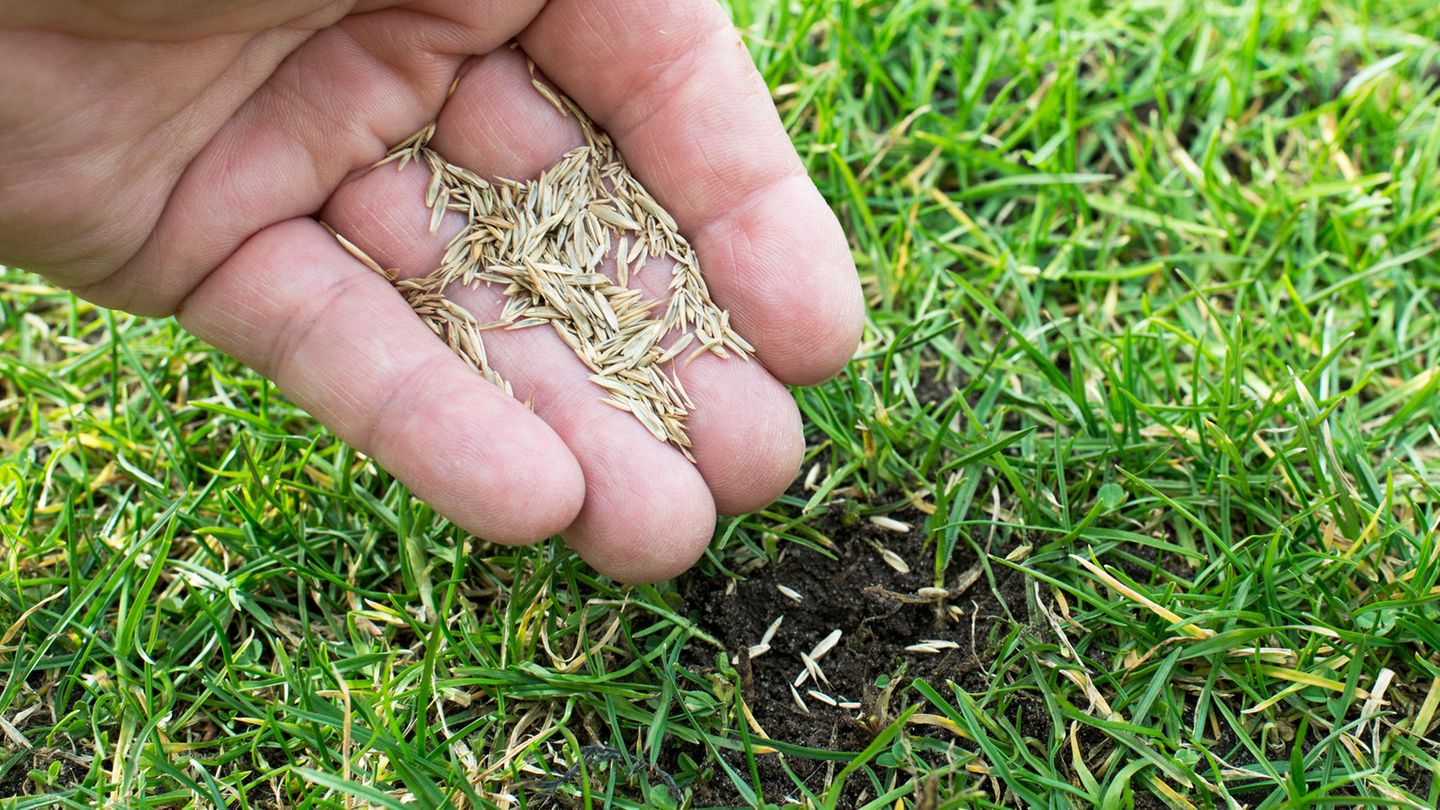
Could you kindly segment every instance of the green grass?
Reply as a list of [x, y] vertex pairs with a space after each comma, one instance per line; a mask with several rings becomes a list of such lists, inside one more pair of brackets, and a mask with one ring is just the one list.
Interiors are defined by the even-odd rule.
[[[0, 713], [0, 781], [22, 795], [13, 806], [351, 806], [670, 807], [700, 778], [729, 782], [744, 802], [782, 804], [787, 795], [758, 795], [752, 759], [782, 756], [798, 782], [786, 794], [815, 806], [843, 807], [842, 781], [878, 807], [1436, 807], [1440, 764], [1440, 532], [1440, 7], [1429, 0], [1212, 3], [985, 3], [732, 0], [732, 7], [812, 174], [845, 223], [873, 306], [864, 346], [840, 379], [797, 394], [823, 478], [810, 501], [849, 498], [867, 510], [912, 496], [935, 507], [927, 525], [938, 583], [957, 549], [992, 551], [987, 573], [1022, 570], [1032, 587], [986, 648], [985, 690], [902, 678], [874, 743], [858, 756], [797, 748], [757, 754], [732, 671], [682, 666], [720, 653], [687, 616], [677, 585], [622, 589], [595, 576], [556, 543], [514, 551], [467, 538], [249, 373], [166, 323], [101, 312], [14, 269], [0, 275]], [[802, 498], [788, 497], [761, 513], [724, 522], [697, 577], [724, 576], [725, 561], [815, 539]], [[963, 735], [904, 722], [914, 712], [946, 717]], [[811, 778], [807, 758], [839, 762], [828, 785]]]

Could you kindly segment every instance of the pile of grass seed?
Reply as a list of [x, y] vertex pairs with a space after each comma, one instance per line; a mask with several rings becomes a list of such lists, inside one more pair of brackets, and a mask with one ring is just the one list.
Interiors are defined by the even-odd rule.
[[[510, 392], [510, 385], [490, 366], [481, 333], [490, 329], [521, 329], [549, 325], [590, 371], [589, 380], [604, 391], [600, 401], [633, 415], [655, 438], [670, 443], [693, 461], [685, 424], [695, 405], [683, 387], [677, 370], [704, 352], [748, 359], [753, 348], [730, 327], [729, 314], [714, 303], [704, 282], [697, 257], [675, 221], [632, 174], [607, 134], [599, 130], [575, 103], [536, 81], [534, 87], [558, 109], [578, 119], [586, 141], [533, 181], [501, 179], [491, 182], [449, 161], [427, 145], [436, 128], [433, 123], [397, 146], [381, 163], [421, 161], [432, 171], [424, 202], [432, 211], [430, 230], [436, 233], [446, 211], [466, 216], [466, 226], [449, 242], [440, 267], [425, 277], [398, 281], [349, 241], [337, 235], [344, 246], [374, 270], [387, 274], [428, 326], [484, 378]], [[497, 320], [482, 321], [446, 294], [453, 286], [483, 284], [501, 285], [507, 300]], [[629, 284], [651, 258], [673, 262], [668, 301], [649, 297]], [[614, 277], [604, 272], [607, 260], [613, 263]]]

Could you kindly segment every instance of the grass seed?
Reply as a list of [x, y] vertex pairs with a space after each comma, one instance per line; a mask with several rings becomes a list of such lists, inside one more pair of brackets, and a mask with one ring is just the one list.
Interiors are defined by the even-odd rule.
[[[490, 182], [451, 162], [427, 146], [436, 129], [433, 123], [406, 139], [378, 164], [421, 162], [432, 172], [423, 197], [431, 211], [430, 230], [436, 233], [446, 212], [462, 213], [467, 222], [447, 245], [440, 267], [425, 277], [395, 283], [420, 318], [479, 374], [510, 392], [510, 388], [491, 367], [480, 334], [488, 328], [525, 329], [547, 323], [591, 372], [589, 380], [604, 393], [596, 398], [631, 415], [656, 439], [671, 444], [693, 462], [686, 423], [695, 406], [680, 384], [675, 362], [688, 349], [685, 365], [702, 353], [749, 358], [753, 347], [731, 329], [729, 314], [714, 302], [702, 277], [698, 258], [675, 221], [632, 174], [608, 135], [598, 129], [572, 101], [535, 79], [534, 89], [562, 113], [576, 116], [586, 144], [571, 150], [533, 182], [500, 179]], [[498, 320], [483, 324], [445, 295], [452, 284], [474, 285], [502, 284], [507, 301]], [[673, 260], [668, 302], [663, 309], [629, 284], [643, 270], [648, 256]], [[375, 272], [394, 278], [351, 242], [336, 233], [342, 247]], [[597, 272], [607, 258], [615, 261], [615, 279]]]

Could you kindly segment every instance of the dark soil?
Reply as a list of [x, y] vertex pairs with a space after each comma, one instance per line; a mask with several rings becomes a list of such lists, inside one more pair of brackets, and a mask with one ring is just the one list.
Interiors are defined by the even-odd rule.
[[[87, 773], [86, 769], [73, 759], [65, 757], [54, 749], [37, 748], [21, 756], [20, 761], [13, 762], [7, 771], [0, 775], [0, 799], [41, 795], [53, 789], [61, 790], [81, 784]], [[60, 766], [55, 785], [43, 786], [32, 783], [29, 775], [32, 770], [46, 773], [52, 764], [58, 762]], [[4, 764], [15, 753], [0, 747], [0, 764]]]
[[[745, 701], [769, 739], [830, 750], [859, 751], [915, 697], [898, 695], [912, 678], [920, 677], [943, 691], [946, 680], [976, 692], [987, 687], [986, 667], [993, 661], [992, 640], [1014, 621], [1027, 622], [1024, 577], [997, 566], [999, 598], [982, 575], [962, 592], [959, 584], [979, 560], [964, 542], [957, 548], [944, 584], [952, 592], [945, 600], [924, 602], [914, 596], [919, 589], [932, 585], [934, 550], [925, 544], [924, 515], [911, 509], [890, 515], [915, 527], [909, 534], [883, 530], [863, 519], [847, 518], [839, 507], [812, 524], [835, 542], [834, 559], [796, 545], [788, 548], [778, 559], [735, 583], [724, 577], [695, 577], [689, 582], [686, 605], [701, 627], [725, 643], [740, 673]], [[797, 690], [809, 712], [802, 711], [791, 695], [791, 685], [804, 666], [800, 656], [837, 628], [843, 633], [838, 645], [818, 661], [830, 684], [807, 682]], [[763, 755], [757, 760], [766, 798], [775, 802], [796, 792], [775, 755]], [[740, 804], [732, 786], [722, 777], [696, 788], [694, 806]], [[816, 792], [822, 791], [831, 769], [826, 763], [791, 760], [789, 764]], [[758, 643], [774, 619], [785, 616], [768, 652], [751, 661], [745, 650]], [[876, 680], [904, 674], [891, 705], [882, 706]], [[959, 645], [938, 654], [905, 651], [907, 646], [936, 638]], [[902, 574], [886, 562], [871, 543], [878, 542], [908, 563], [911, 573]], [[860, 701], [862, 709], [835, 708], [806, 693], [814, 688], [840, 701]], [[842, 807], [863, 802], [861, 780], [851, 780]], [[778, 592], [781, 584], [804, 595], [799, 604]], [[941, 736], [954, 743], [943, 730], [926, 727], [912, 733]], [[738, 756], [731, 764], [744, 773], [746, 766]], [[709, 662], [693, 661], [696, 669], [710, 669]]]

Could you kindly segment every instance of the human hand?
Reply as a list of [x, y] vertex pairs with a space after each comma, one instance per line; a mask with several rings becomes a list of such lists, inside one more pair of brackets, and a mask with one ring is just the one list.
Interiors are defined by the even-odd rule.
[[[54, 0], [0, 12], [0, 261], [31, 269], [99, 304], [149, 315], [175, 315], [186, 329], [272, 378], [287, 395], [460, 526], [496, 543], [527, 543], [558, 533], [599, 571], [629, 582], [668, 578], [692, 565], [712, 535], [716, 512], [742, 513], [767, 504], [791, 483], [804, 446], [797, 409], [781, 383], [812, 384], [835, 374], [854, 350], [862, 323], [861, 294], [840, 225], [806, 176], [737, 33], [711, 0], [422, 0], [412, 3], [281, 0], [244, 4], [182, 0]], [[434, 119], [433, 149], [483, 176], [530, 179], [580, 141], [577, 121], [562, 116], [533, 89], [525, 57], [612, 134], [637, 177], [674, 216], [699, 256], [711, 292], [755, 350], [757, 363], [703, 356], [678, 372], [696, 407], [688, 422], [695, 464], [604, 403], [581, 364], [549, 329], [485, 333], [491, 365], [515, 387], [513, 399], [475, 374], [422, 324], [390, 284], [343, 250], [317, 219], [327, 222], [384, 265], [412, 277], [430, 272], [460, 223], [449, 219], [432, 235], [422, 166], [368, 168], [392, 146]], [[650, 295], [664, 296], [669, 268], [657, 267], [636, 280]], [[458, 302], [477, 310], [496, 307], [495, 293], [457, 293]]]

